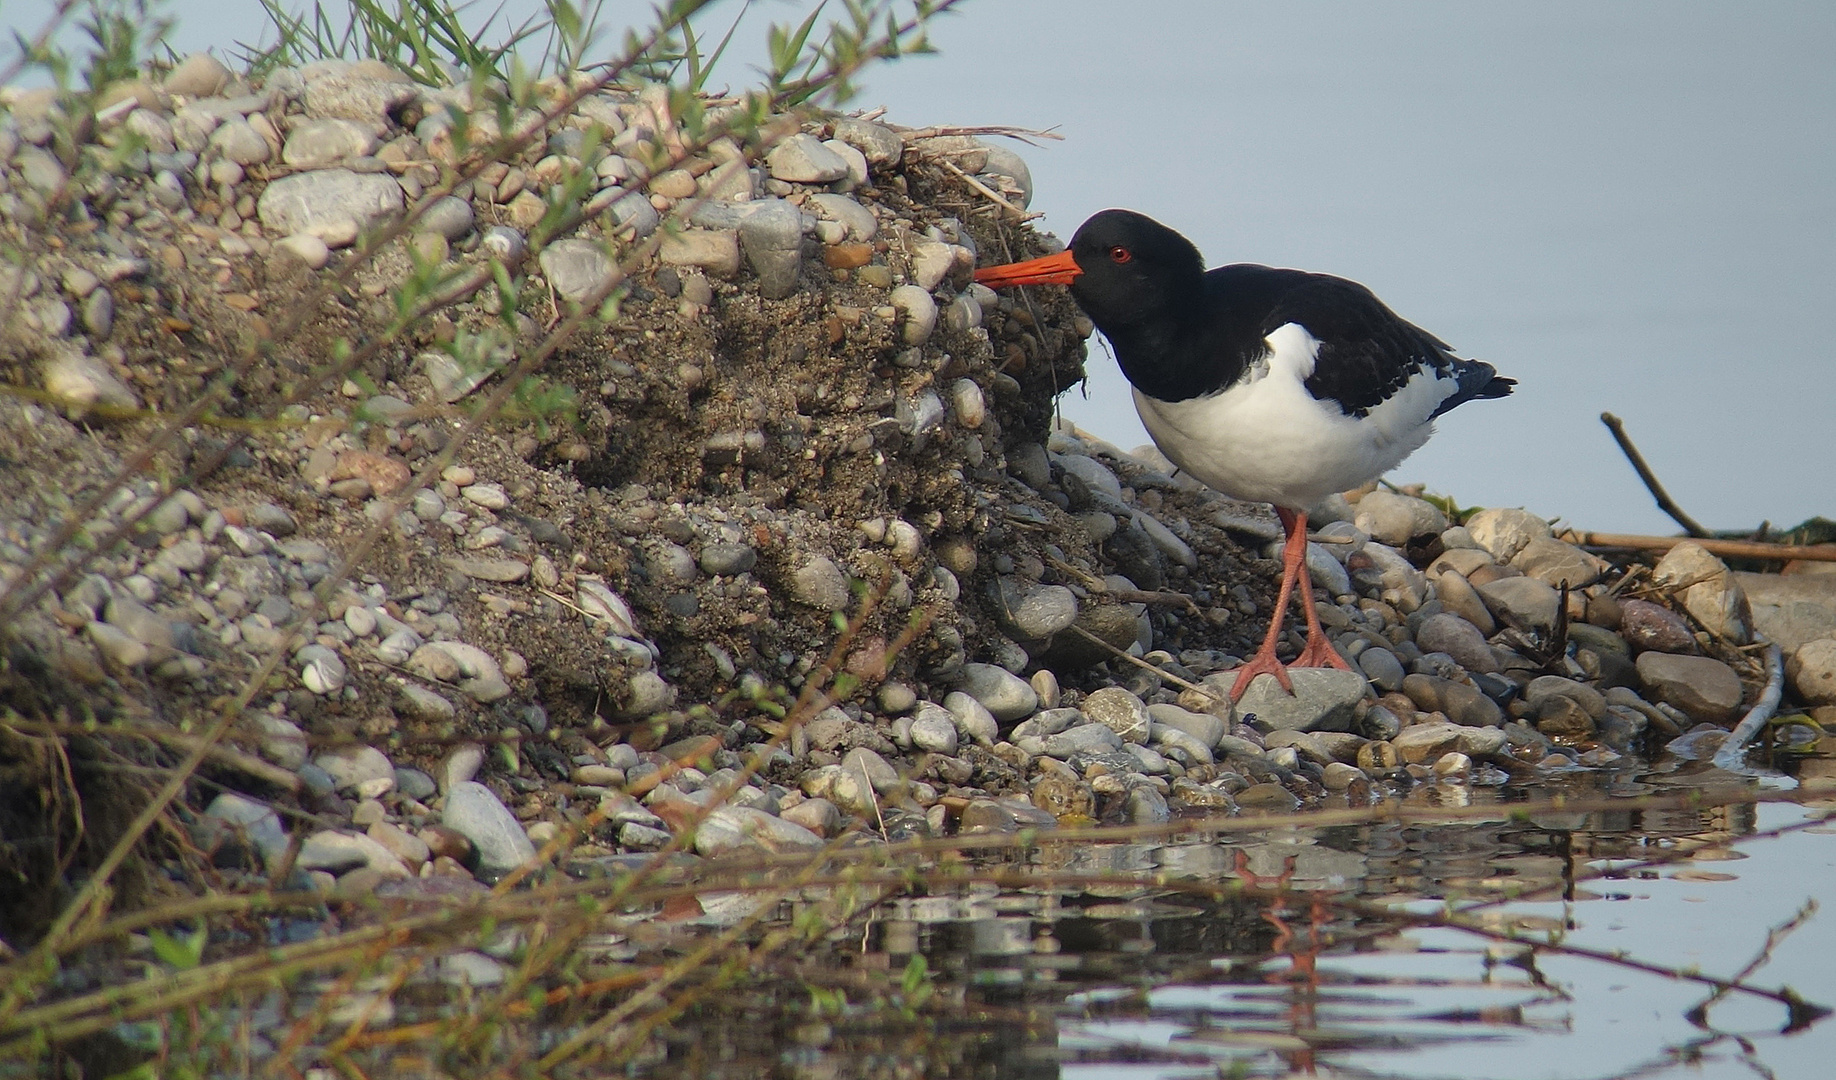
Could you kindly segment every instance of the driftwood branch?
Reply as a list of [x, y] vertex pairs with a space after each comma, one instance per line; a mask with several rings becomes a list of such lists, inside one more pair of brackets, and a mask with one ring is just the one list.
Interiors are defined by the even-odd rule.
[[1672, 500], [1625, 431], [1622, 420], [1610, 412], [1602, 412], [1600, 419], [1607, 427], [1644, 484], [1655, 499], [1658, 506], [1670, 516], [1691, 536], [1697, 538], [1705, 538], [1710, 535], [1705, 529]]
[[1836, 562], [1836, 544], [1792, 545], [1710, 538], [1676, 537], [1630, 534], [1612, 534], [1571, 529], [1563, 532], [1562, 539], [1579, 546], [1588, 547], [1665, 551], [1683, 543], [1695, 543], [1716, 556], [1787, 561], [1794, 560]]

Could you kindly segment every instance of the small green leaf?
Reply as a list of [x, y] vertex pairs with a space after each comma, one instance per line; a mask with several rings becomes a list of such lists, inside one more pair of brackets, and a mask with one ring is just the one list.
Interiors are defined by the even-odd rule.
[[190, 970], [199, 966], [208, 937], [208, 928], [201, 927], [192, 935], [170, 934], [158, 928], [149, 930], [149, 937], [155, 954], [161, 962], [177, 970]]

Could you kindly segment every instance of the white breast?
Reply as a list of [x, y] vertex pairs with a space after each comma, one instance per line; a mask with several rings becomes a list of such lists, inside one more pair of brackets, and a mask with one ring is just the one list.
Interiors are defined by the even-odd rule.
[[1268, 502], [1298, 510], [1308, 509], [1330, 494], [1363, 485], [1397, 465], [1430, 438], [1434, 410], [1457, 389], [1455, 381], [1425, 370], [1363, 417], [1345, 416], [1336, 402], [1315, 400], [1303, 383], [1313, 370], [1319, 343], [1300, 325], [1289, 323], [1268, 335], [1269, 354], [1241, 380], [1219, 393], [1178, 402], [1161, 402], [1134, 390], [1137, 411], [1157, 446], [1178, 466], [1212, 488], [1238, 499]]

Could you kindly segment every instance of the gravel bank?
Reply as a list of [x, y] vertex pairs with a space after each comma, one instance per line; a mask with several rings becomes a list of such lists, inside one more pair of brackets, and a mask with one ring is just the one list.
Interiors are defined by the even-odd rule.
[[[1429, 785], [1538, 784], [1584, 768], [1635, 773], [1666, 745], [1703, 758], [1764, 680], [1743, 647], [1759, 632], [1786, 645], [1798, 704], [1836, 708], [1836, 578], [1738, 574], [1691, 544], [1651, 566], [1615, 565], [1556, 538], [1539, 514], [1488, 508], [1454, 523], [1432, 502], [1382, 489], [1320, 508], [1310, 560], [1326, 627], [1361, 672], [1301, 671], [1291, 697], [1265, 678], [1233, 709], [1227, 675], [1267, 623], [1279, 530], [1271, 513], [1205, 491], [1146, 449], [1128, 454], [1051, 423], [1053, 397], [1081, 379], [1090, 327], [1058, 289], [1007, 298], [969, 283], [974, 265], [1048, 250], [1009, 210], [1031, 197], [1025, 163], [1002, 144], [849, 116], [806, 119], [768, 150], [720, 138], [639, 186], [649, 147], [684, 139], [660, 94], [596, 93], [528, 150], [458, 186], [285, 336], [292, 303], [348, 266], [359, 232], [417, 203], [458, 158], [449, 108], [472, 109], [464, 91], [431, 92], [376, 64], [320, 63], [252, 84], [198, 56], [104, 110], [97, 145], [60, 155], [54, 102], [14, 90], [0, 132], [0, 233], [25, 258], [0, 268], [0, 371], [27, 394], [0, 395], [0, 578], [15, 597], [50, 571], [71, 569], [10, 621], [3, 700], [37, 722], [91, 717], [135, 729], [139, 764], [171, 764], [191, 731], [280, 649], [283, 656], [177, 813], [195, 849], [171, 856], [177, 880], [256, 883], [283, 866], [313, 888], [358, 894], [446, 877], [492, 882], [554, 839], [579, 832], [561, 867], [585, 875], [666, 845], [725, 795], [693, 832], [698, 854], [811, 849], [840, 834], [891, 838], [1373, 803]], [[538, 373], [575, 394], [565, 408], [525, 407], [484, 428], [425, 486], [410, 488], [509, 364], [661, 229], [612, 322], [570, 340]], [[528, 291], [508, 318], [496, 287], [478, 288], [336, 379], [313, 381], [341, 345], [382, 335], [417, 264], [489, 269]], [[217, 409], [110, 492], [109, 478], [254, 340], [271, 346]], [[21, 799], [0, 834], [67, 830], [48, 800]], [[588, 216], [571, 234], [540, 243], [543, 216], [576, 198]], [[0, 749], [23, 781], [54, 783], [29, 747]], [[347, 579], [334, 570], [378, 520], [383, 540]], [[816, 702], [787, 733], [780, 722], [800, 695]]]

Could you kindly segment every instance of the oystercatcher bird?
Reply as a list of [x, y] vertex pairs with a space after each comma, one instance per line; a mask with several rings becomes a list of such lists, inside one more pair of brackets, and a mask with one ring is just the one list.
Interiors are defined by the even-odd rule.
[[1292, 666], [1349, 668], [1320, 627], [1305, 563], [1307, 510], [1327, 496], [1365, 484], [1397, 465], [1430, 438], [1435, 418], [1466, 401], [1507, 396], [1515, 383], [1488, 363], [1457, 357], [1443, 341], [1397, 316], [1362, 284], [1328, 275], [1244, 263], [1206, 270], [1198, 249], [1181, 234], [1137, 212], [1111, 208], [1088, 219], [1061, 254], [978, 270], [974, 279], [990, 287], [1035, 284], [1069, 285], [1072, 296], [1111, 343], [1144, 425], [1161, 451], [1180, 468], [1225, 495], [1273, 504], [1285, 530], [1282, 579], [1274, 618], [1259, 651], [1240, 669], [1230, 696], [1238, 701], [1258, 674], [1271, 674], [1291, 693], [1292, 684], [1275, 651], [1289, 599], [1298, 580], [1309, 640]]

